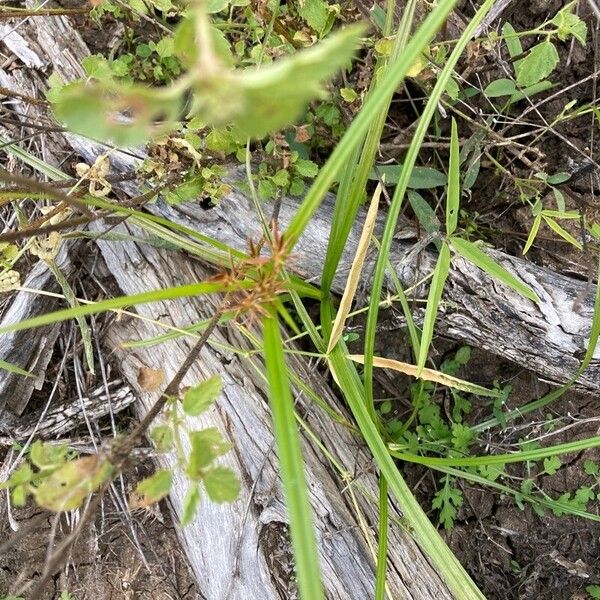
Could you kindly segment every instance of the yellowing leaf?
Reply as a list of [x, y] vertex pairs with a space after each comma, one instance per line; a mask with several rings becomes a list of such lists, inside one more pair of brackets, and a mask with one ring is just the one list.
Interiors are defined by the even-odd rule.
[[422, 71], [428, 67], [429, 63], [428, 59], [425, 55], [421, 54], [417, 58], [414, 62], [409, 69], [406, 74], [407, 77], [416, 78]]
[[[417, 366], [407, 363], [391, 359], [380, 357], [373, 357], [373, 365], [376, 367], [391, 369], [405, 374], [414, 377], [429, 381], [466, 392], [488, 397], [498, 397], [500, 393], [498, 390], [491, 390], [486, 388], [429, 368], [423, 368], [419, 375]], [[349, 355], [348, 358], [360, 364], [364, 364], [364, 355]]]
[[68, 462], [58, 469], [47, 478], [42, 481], [39, 486], [33, 489], [33, 493], [38, 504], [43, 507], [55, 511], [63, 511], [78, 508], [86, 497], [91, 493], [99, 489], [101, 485], [109, 479], [113, 471], [113, 466], [100, 456], [92, 455]]
[[327, 350], [327, 354], [335, 347], [343, 331], [344, 325], [351, 308], [358, 284], [368, 249], [370, 240], [374, 230], [382, 189], [380, 183], [374, 192], [364, 224], [354, 260], [351, 267], [346, 284], [333, 326]]

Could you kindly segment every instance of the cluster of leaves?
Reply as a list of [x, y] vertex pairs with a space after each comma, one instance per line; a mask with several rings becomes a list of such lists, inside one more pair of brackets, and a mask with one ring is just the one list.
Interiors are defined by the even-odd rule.
[[[286, 55], [295, 50], [292, 43], [282, 43], [282, 36], [267, 35], [263, 22], [267, 15], [259, 15], [243, 1], [214, 0], [206, 4], [207, 13], [212, 16], [212, 26], [205, 15], [194, 8], [181, 13], [167, 0], [150, 6], [166, 15], [179, 14], [180, 22], [173, 33], [158, 40], [139, 43], [132, 50], [114, 58], [94, 55], [84, 59], [87, 80], [64, 85], [55, 78], [49, 96], [58, 117], [74, 131], [121, 145], [139, 142], [168, 133], [175, 144], [185, 143], [194, 155], [194, 168], [181, 178], [181, 188], [168, 195], [169, 203], [209, 196], [215, 203], [230, 189], [222, 180], [225, 171], [213, 167], [215, 157], [235, 156], [242, 163], [246, 162], [248, 137], [261, 138], [280, 129], [300, 114], [307, 102], [321, 96], [320, 83], [346, 62], [355, 47], [359, 30], [352, 27], [336, 34], [326, 41], [304, 51], [273, 62], [271, 54]], [[259, 195], [264, 199], [272, 198], [282, 192], [293, 195], [302, 195], [307, 180], [317, 175], [317, 165], [308, 158], [312, 149], [332, 145], [344, 130], [339, 108], [333, 102], [319, 102], [305, 113], [306, 124], [292, 132], [272, 135], [264, 146], [264, 151], [252, 155], [263, 156], [254, 175]], [[321, 0], [312, 0], [301, 5], [297, 16], [306, 21], [319, 38], [329, 31], [339, 7], [329, 6]], [[142, 169], [156, 177], [176, 164], [151, 160]], [[201, 46], [196, 38], [200, 22], [205, 25], [211, 41]], [[242, 37], [232, 20], [234, 11], [240, 12], [245, 25]], [[98, 8], [122, 17], [117, 6], [106, 0]], [[163, 85], [155, 88], [141, 85], [145, 80]], [[192, 97], [188, 105], [181, 104], [185, 91]], [[315, 42], [311, 33], [301, 43], [308, 44]], [[190, 120], [185, 125], [179, 121], [184, 114]], [[246, 68], [233, 69], [234, 62]], [[133, 6], [134, 13], [145, 12]]]
[[[232, 447], [230, 443], [225, 441], [219, 431], [215, 427], [187, 431], [188, 442], [191, 449], [189, 453], [183, 451], [182, 430], [189, 426], [190, 418], [197, 417], [209, 409], [221, 392], [222, 384], [220, 376], [213, 376], [198, 385], [185, 391], [182, 401], [177, 398], [171, 400], [166, 410], [166, 422], [153, 428], [151, 437], [159, 453], [175, 453], [181, 468], [188, 478], [189, 486], [186, 496], [181, 521], [184, 525], [193, 520], [201, 500], [201, 485], [210, 500], [217, 503], [230, 502], [236, 499], [239, 493], [240, 486], [238, 478], [231, 469], [217, 463], [217, 459], [226, 454]], [[148, 506], [159, 501], [169, 493], [173, 484], [173, 471], [169, 469], [161, 469], [138, 484], [131, 502], [134, 508]]]
[[[498, 79], [489, 84], [485, 90], [487, 98], [509, 97], [509, 104], [552, 87], [552, 83], [546, 79], [558, 66], [560, 58], [555, 44], [556, 40], [565, 41], [574, 38], [584, 47], [586, 43], [587, 33], [587, 27], [584, 21], [574, 13], [576, 2], [571, 2], [564, 7], [550, 20], [544, 23], [535, 30], [517, 34], [512, 26], [508, 22], [503, 26], [502, 35], [510, 56], [513, 60], [513, 66], [515, 73], [515, 80], [509, 79]], [[532, 35], [542, 36], [546, 39], [532, 46], [525, 54], [519, 38]]]
[[38, 440], [32, 444], [27, 455], [27, 460], [16, 469], [8, 480], [0, 485], [0, 489], [10, 489], [12, 500], [15, 506], [24, 506], [29, 495], [33, 495], [37, 504], [50, 510], [59, 511], [77, 508], [89, 494], [99, 489], [113, 475], [113, 467], [106, 459], [98, 455], [87, 456], [74, 458], [66, 444], [44, 443]]
[[[462, 391], [454, 388], [448, 388], [451, 399], [448, 415], [443, 414], [439, 397], [439, 390], [432, 381], [422, 380], [410, 385], [411, 401], [413, 412], [405, 422], [392, 418], [385, 418], [392, 410], [392, 402], [387, 400], [380, 405], [379, 412], [384, 417], [385, 427], [392, 441], [412, 454], [426, 453], [449, 457], [454, 456], [467, 456], [476, 438], [474, 432], [464, 423], [464, 419], [472, 410], [472, 403]], [[439, 522], [446, 528], [452, 528], [458, 508], [462, 505], [462, 493], [456, 484], [456, 478], [446, 474], [441, 480], [442, 486], [434, 496], [431, 507], [439, 510]], [[454, 356], [444, 361], [438, 371], [454, 377], [460, 368], [470, 362], [471, 350], [467, 345], [458, 349]]]
[[[157, 426], [150, 432], [158, 452], [175, 452], [190, 484], [181, 521], [188, 524], [194, 517], [201, 498], [200, 486], [203, 486], [209, 499], [221, 503], [235, 500], [239, 492], [239, 482], [232, 470], [217, 463], [217, 459], [227, 453], [231, 447], [216, 428], [188, 430], [187, 434], [191, 450], [189, 454], [183, 453], [182, 430], [188, 428], [191, 420], [210, 408], [221, 391], [221, 378], [215, 375], [197, 386], [187, 389], [181, 402], [178, 398], [170, 399], [165, 423]], [[101, 454], [81, 457], [75, 457], [66, 444], [45, 443], [38, 440], [33, 443], [27, 454], [27, 459], [14, 471], [9, 479], [0, 485], [0, 489], [10, 489], [12, 501], [15, 506], [25, 506], [28, 496], [32, 495], [38, 505], [53, 511], [63, 511], [78, 508], [88, 495], [98, 490], [114, 476], [114, 468], [107, 457]], [[140, 482], [130, 500], [132, 508], [146, 507], [160, 500], [168, 494], [173, 483], [171, 470], [162, 469]]]

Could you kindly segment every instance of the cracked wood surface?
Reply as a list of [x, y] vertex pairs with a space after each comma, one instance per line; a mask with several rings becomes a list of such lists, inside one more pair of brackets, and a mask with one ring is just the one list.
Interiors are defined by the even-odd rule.
[[[242, 476], [242, 492], [236, 503], [221, 505], [204, 501], [194, 522], [180, 532], [202, 593], [209, 599], [265, 598], [295, 598], [291, 578], [291, 550], [285, 531], [286, 515], [282, 500], [263, 365], [257, 358], [243, 359], [227, 347], [244, 347], [244, 338], [231, 326], [218, 329], [183, 383], [191, 386], [216, 373], [224, 379], [223, 393], [212, 410], [202, 417], [186, 419], [189, 427], [217, 427], [235, 446], [223, 461]], [[372, 533], [377, 528], [377, 483], [373, 464], [363, 444], [345, 427], [337, 424], [300, 393], [296, 393], [297, 410], [313, 433], [351, 477], [346, 482], [321, 453], [304, 435], [303, 451], [327, 598], [352, 600], [372, 597], [374, 588], [374, 563], [355, 514], [350, 485], [367, 527], [371, 544], [377, 548]], [[205, 279], [212, 274], [198, 262], [144, 245], [98, 241], [100, 251], [123, 293], [130, 294]], [[165, 331], [146, 320], [126, 318], [111, 325], [106, 342], [118, 360], [124, 376], [136, 390], [142, 402], [134, 407], [140, 416], [156, 401], [159, 392], [149, 393], [137, 385], [140, 368], [163, 369], [166, 381], [170, 380], [190, 350], [193, 340], [182, 338], [157, 345], [126, 350], [122, 343], [152, 337]], [[400, 510], [393, 504], [388, 581], [392, 598], [439, 599], [452, 597], [400, 523]], [[145, 317], [181, 327], [210, 317], [217, 309], [219, 298], [203, 297], [139, 306], [137, 311]], [[291, 366], [337, 411], [343, 411], [327, 385], [303, 357], [293, 357]], [[172, 454], [157, 458], [160, 465], [173, 471], [176, 481], [169, 499], [177, 516], [181, 514], [187, 483]], [[139, 235], [141, 231], [121, 225], [114, 231]], [[101, 224], [94, 224], [93, 229], [102, 230]]]

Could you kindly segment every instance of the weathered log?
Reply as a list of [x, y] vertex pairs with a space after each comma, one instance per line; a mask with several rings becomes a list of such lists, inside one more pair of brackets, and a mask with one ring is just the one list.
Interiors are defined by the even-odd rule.
[[54, 439], [65, 436], [69, 432], [87, 422], [96, 421], [109, 414], [116, 414], [131, 405], [137, 398], [129, 386], [117, 379], [104, 384], [89, 392], [87, 396], [81, 397], [68, 402], [46, 407], [40, 412], [28, 412], [20, 418], [14, 418], [12, 424], [0, 423], [0, 446], [9, 446], [17, 442], [22, 442], [33, 436], [37, 439]]
[[[490, 256], [534, 290], [541, 300], [537, 305], [491, 277], [463, 258], [455, 255], [446, 285], [438, 326], [438, 332], [510, 360], [537, 373], [550, 383], [565, 383], [576, 373], [589, 339], [594, 308], [595, 285], [562, 275], [524, 259], [489, 249]], [[244, 176], [241, 169], [233, 169], [230, 180], [239, 185], [215, 206], [208, 209], [198, 201], [173, 207], [161, 201], [148, 206], [149, 211], [215, 239], [238, 250], [246, 250], [248, 238], [257, 239], [261, 234], [261, 226], [252, 202], [241, 189]], [[320, 206], [294, 250], [295, 257], [289, 268], [307, 280], [319, 284], [333, 212], [334, 197], [329, 195]], [[424, 248], [412, 233], [411, 225], [404, 221], [392, 245], [390, 262], [403, 285], [408, 288], [414, 286], [433, 270], [437, 254], [433, 244]], [[356, 250], [364, 213], [360, 213], [349, 238], [334, 281], [333, 291], [342, 292]], [[589, 368], [580, 378], [575, 387], [581, 391], [597, 391], [600, 387], [600, 348], [597, 348]], [[279, 229], [283, 232], [302, 201], [298, 198], [284, 197], [279, 210]], [[100, 150], [71, 136], [70, 141], [91, 162]], [[363, 285], [367, 291], [377, 255], [371, 252], [365, 261]], [[136, 161], [129, 156], [123, 154], [115, 164], [116, 168], [131, 169]], [[395, 291], [392, 281], [388, 279], [385, 292], [393, 295]], [[416, 291], [417, 297], [424, 297], [425, 286], [419, 286]]]
[[[245, 348], [244, 338], [231, 326], [216, 333], [184, 381], [189, 386], [217, 373], [223, 378], [223, 393], [214, 409], [202, 418], [186, 419], [189, 428], [216, 427], [230, 439], [236, 449], [225, 460], [243, 478], [240, 500], [228, 506], [203, 501], [198, 518], [180, 533], [202, 594], [209, 599], [265, 598], [295, 598], [290, 547], [286, 532], [286, 517], [279, 480], [262, 362], [256, 357], [247, 360], [225, 348]], [[373, 556], [363, 534], [376, 547], [373, 533], [377, 524], [377, 483], [371, 459], [358, 439], [298, 392], [297, 409], [302, 418], [350, 479], [340, 476], [322, 452], [304, 438], [303, 449], [327, 598], [351, 599], [372, 597], [374, 586]], [[98, 245], [122, 292], [129, 294], [205, 279], [211, 273], [198, 262], [144, 245], [99, 241]], [[141, 417], [156, 400], [159, 392], [146, 392], [137, 383], [140, 368], [163, 369], [167, 381], [173, 376], [189, 351], [193, 340], [182, 338], [150, 347], [123, 349], [124, 342], [152, 337], [165, 331], [148, 321], [131, 318], [115, 322], [108, 334], [110, 349], [118, 359], [124, 377], [136, 388], [142, 402], [134, 406]], [[399, 523], [401, 512], [394, 504], [388, 585], [393, 598], [449, 598], [447, 590]], [[139, 315], [179, 327], [211, 317], [218, 308], [220, 298], [201, 297], [137, 307]], [[291, 359], [291, 368], [335, 410], [343, 412], [327, 384], [301, 357]], [[172, 455], [157, 458], [160, 465], [175, 472], [175, 485], [169, 499], [177, 515], [181, 515], [187, 484]], [[140, 231], [121, 224], [115, 231], [139, 235]], [[355, 512], [358, 506], [367, 531], [362, 531]], [[101, 232], [100, 223], [92, 227]]]

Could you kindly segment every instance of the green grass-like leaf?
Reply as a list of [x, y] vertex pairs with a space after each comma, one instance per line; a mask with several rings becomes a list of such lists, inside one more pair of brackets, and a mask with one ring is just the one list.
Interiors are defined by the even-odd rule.
[[502, 266], [497, 263], [475, 244], [466, 240], [455, 237], [451, 237], [449, 242], [457, 253], [483, 270], [493, 278], [503, 283], [534, 302], [539, 303], [540, 300], [536, 293], [528, 286], [523, 283]]
[[9, 362], [0, 359], [0, 370], [4, 370], [13, 373], [27, 377], [33, 377], [33, 374]]
[[452, 235], [456, 229], [458, 220], [460, 200], [460, 153], [457, 124], [453, 117], [451, 129], [450, 153], [446, 212], [446, 232], [448, 236]]
[[289, 516], [291, 537], [296, 564], [296, 573], [302, 600], [318, 600], [324, 598], [320, 575], [319, 558], [312, 521], [311, 511], [298, 432], [294, 412], [294, 408], [278, 321], [276, 318], [268, 317], [263, 320], [264, 336], [264, 351], [275, 437], [281, 469], [281, 474]]
[[433, 337], [434, 327], [443, 290], [450, 266], [450, 252], [447, 244], [443, 243], [432, 278], [427, 301], [427, 305], [423, 325], [420, 349], [417, 364], [417, 375], [424, 369], [431, 341]]

